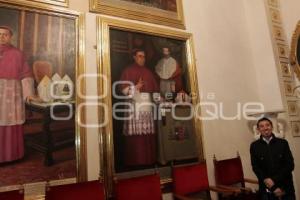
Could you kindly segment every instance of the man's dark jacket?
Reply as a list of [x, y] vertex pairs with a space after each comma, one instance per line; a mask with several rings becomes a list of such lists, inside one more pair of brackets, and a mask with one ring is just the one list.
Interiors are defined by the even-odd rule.
[[270, 178], [274, 181], [275, 185], [271, 189], [271, 191], [275, 190], [278, 187], [282, 189], [287, 193], [294, 193], [294, 188], [293, 183], [292, 172], [294, 169], [294, 160], [287, 141], [283, 139], [276, 138], [273, 133], [273, 137], [269, 144], [263, 140], [262, 135], [259, 140], [254, 141], [251, 145], [250, 149], [252, 168], [259, 180], [259, 186], [260, 192], [266, 191], [266, 187], [263, 181], [266, 178]]

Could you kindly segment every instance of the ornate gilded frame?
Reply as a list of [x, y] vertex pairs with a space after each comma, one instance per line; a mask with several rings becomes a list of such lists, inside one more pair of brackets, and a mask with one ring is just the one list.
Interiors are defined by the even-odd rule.
[[64, 7], [68, 7], [69, 5], [69, 0], [2, 0], [5, 2], [10, 3], [14, 3], [18, 4], [19, 3], [25, 5], [31, 6], [34, 5], [32, 6], [44, 5], [48, 5], [48, 6], [52, 5]]
[[168, 11], [143, 5], [140, 5], [136, 3], [122, 0], [90, 0], [90, 11], [99, 13], [109, 15], [125, 18], [142, 21], [147, 22], [174, 27], [176, 28], [185, 29], [183, 10], [182, 4], [182, 0], [176, 0], [177, 11]]
[[298, 79], [300, 80], [300, 60], [298, 60], [300, 56], [300, 55], [297, 54], [300, 54], [299, 49], [300, 49], [299, 45], [300, 45], [300, 22], [299, 20], [294, 31], [291, 42], [290, 59], [290, 63], [293, 68], [295, 73], [296, 73]]
[[[102, 158], [101, 163], [104, 170], [104, 178], [107, 187], [108, 197], [113, 190], [113, 180], [124, 177], [141, 175], [141, 172], [133, 172], [128, 174], [124, 173], [116, 173], [114, 159], [114, 146], [113, 135], [112, 112], [112, 97], [111, 74], [110, 35], [110, 30], [115, 29], [119, 30], [145, 34], [152, 36], [164, 37], [184, 41], [186, 55], [189, 80], [191, 91], [194, 97], [191, 104], [198, 106], [197, 116], [200, 116], [198, 88], [197, 73], [194, 54], [192, 34], [180, 31], [176, 31], [163, 28], [156, 28], [152, 26], [138, 24], [105, 17], [97, 17], [97, 53], [98, 73], [103, 77], [98, 79], [99, 92], [99, 104], [103, 108], [99, 109], [100, 123], [105, 125], [100, 130], [100, 149], [102, 153]], [[203, 161], [204, 157], [202, 142], [202, 126], [201, 124], [200, 117], [195, 117], [193, 119], [196, 136], [199, 147], [198, 152], [198, 160]], [[172, 181], [171, 177], [167, 178], [163, 178], [161, 181], [162, 184], [166, 184]], [[158, 169], [151, 169], [155, 172]]]
[[[86, 70], [85, 63], [85, 18], [83, 14], [79, 12], [68, 10], [64, 8], [55, 7], [38, 3], [28, 3], [17, 1], [12, 0], [7, 3], [8, 1], [4, 0], [0, 0], [0, 7], [18, 10], [22, 11], [23, 10], [38, 13], [47, 14], [55, 16], [65, 17], [71, 19], [75, 21], [76, 52], [75, 53], [76, 57], [75, 68], [76, 87], [77, 89], [75, 101], [76, 109], [81, 104], [85, 102], [84, 96], [86, 88], [85, 80], [80, 77], [84, 74]], [[74, 179], [62, 179], [59, 181], [55, 181], [55, 184], [63, 184], [72, 182], [77, 181], [79, 182], [87, 180], [87, 165], [86, 134], [86, 128], [79, 124], [86, 124], [86, 114], [84, 108], [78, 112], [78, 110], [75, 114], [75, 139], [76, 157], [77, 177]], [[36, 194], [37, 190], [35, 187], [28, 187], [29, 189], [25, 193], [30, 195], [31, 193]], [[16, 188], [16, 186], [6, 186], [0, 189], [0, 191], [4, 191], [11, 190]], [[39, 195], [29, 197], [31, 199], [40, 199], [41, 194], [37, 194]]]

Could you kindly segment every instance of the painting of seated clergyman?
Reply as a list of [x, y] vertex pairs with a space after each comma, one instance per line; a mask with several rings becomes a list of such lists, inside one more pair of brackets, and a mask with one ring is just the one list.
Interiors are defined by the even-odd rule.
[[164, 10], [176, 12], [177, 10], [177, 5], [176, 0], [121, 0], [123, 1], [127, 1], [151, 7], [158, 8]]
[[76, 177], [75, 132], [74, 111], [69, 107], [74, 107], [74, 91], [76, 59], [76, 22], [74, 18], [70, 18], [59, 15], [21, 8], [0, 6], [0, 13], [0, 114], [0, 187], [12, 185]]
[[[189, 106], [191, 102], [191, 85], [188, 71], [185, 41], [141, 33], [111, 29], [110, 32], [110, 49], [112, 92], [112, 101], [114, 112], [119, 109], [125, 112], [116, 112], [113, 118], [114, 156], [114, 161], [115, 171], [118, 173], [157, 168], [169, 167], [172, 165], [197, 161], [198, 157], [197, 139], [194, 128], [193, 117], [183, 120], [184, 117], [188, 118], [192, 108]], [[181, 106], [171, 107], [176, 104]], [[174, 117], [174, 113], [178, 118]]]

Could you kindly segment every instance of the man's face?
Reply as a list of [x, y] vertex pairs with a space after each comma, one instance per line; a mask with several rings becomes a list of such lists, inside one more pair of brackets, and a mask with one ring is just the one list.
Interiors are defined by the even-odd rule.
[[263, 137], [267, 138], [271, 137], [273, 128], [271, 123], [269, 121], [265, 120], [261, 121], [258, 125], [257, 129], [261, 134]]
[[170, 55], [170, 53], [169, 48], [163, 48], [163, 53], [164, 57], [169, 57]]
[[0, 44], [3, 45], [10, 44], [11, 42], [12, 36], [9, 31], [10, 30], [5, 29], [1, 29], [0, 27]]
[[145, 53], [142, 51], [140, 51], [136, 53], [135, 56], [133, 56], [134, 59], [136, 64], [138, 64], [140, 66], [144, 66], [145, 62]]

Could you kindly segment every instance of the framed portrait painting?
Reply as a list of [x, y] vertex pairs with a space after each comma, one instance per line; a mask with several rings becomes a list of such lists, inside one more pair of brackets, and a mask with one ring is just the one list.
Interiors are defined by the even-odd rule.
[[[85, 85], [78, 78], [85, 72], [84, 59], [84, 36], [83, 32], [84, 22], [84, 16], [77, 12], [62, 10], [58, 12], [51, 7], [34, 7], [15, 4], [10, 4], [0, 1], [0, 32], [11, 40], [1, 40], [1, 54], [0, 63], [3, 70], [8, 66], [12, 69], [16, 68], [16, 72], [1, 70], [0, 87], [1, 91], [0, 104], [1, 113], [9, 112], [6, 116], [2, 115], [0, 121], [1, 136], [0, 159], [0, 191], [8, 190], [16, 185], [22, 185], [55, 181], [61, 183], [86, 180], [86, 157], [85, 128], [79, 125], [79, 118], [84, 124], [85, 112], [76, 108], [84, 101], [84, 97], [77, 95], [84, 93]], [[32, 88], [31, 99], [20, 99], [20, 106], [13, 104], [12, 108], [18, 113], [24, 113], [19, 120], [10, 120], [11, 114], [9, 94], [15, 92], [15, 99], [25, 95], [28, 88]], [[21, 89], [12, 89], [7, 86], [8, 82], [13, 79]], [[18, 126], [20, 131], [9, 132], [9, 126]], [[12, 142], [10, 134], [19, 133]], [[18, 152], [11, 152], [16, 148]], [[25, 192], [30, 195], [30, 190]]]
[[101, 120], [101, 138], [104, 155], [103, 166], [107, 171], [106, 177], [109, 184], [115, 178], [130, 177], [159, 171], [162, 181], [166, 183], [171, 179], [171, 166], [202, 161], [204, 159], [201, 138], [201, 124], [199, 115], [199, 105], [196, 69], [193, 51], [191, 34], [163, 29], [156, 29], [152, 27], [100, 17], [98, 17], [98, 58], [99, 72], [102, 76], [99, 82], [100, 88], [100, 102], [102, 106], [100, 113], [101, 118], [107, 121]]
[[184, 19], [183, 12], [182, 4], [182, 0], [90, 0], [90, 11], [119, 17], [131, 19], [163, 25], [169, 26], [177, 28], [185, 29]]
[[38, 6], [43, 5], [54, 6], [52, 5], [63, 7], [68, 7], [69, 5], [69, 0], [9, 0], [9, 3], [22, 3], [24, 4]]

